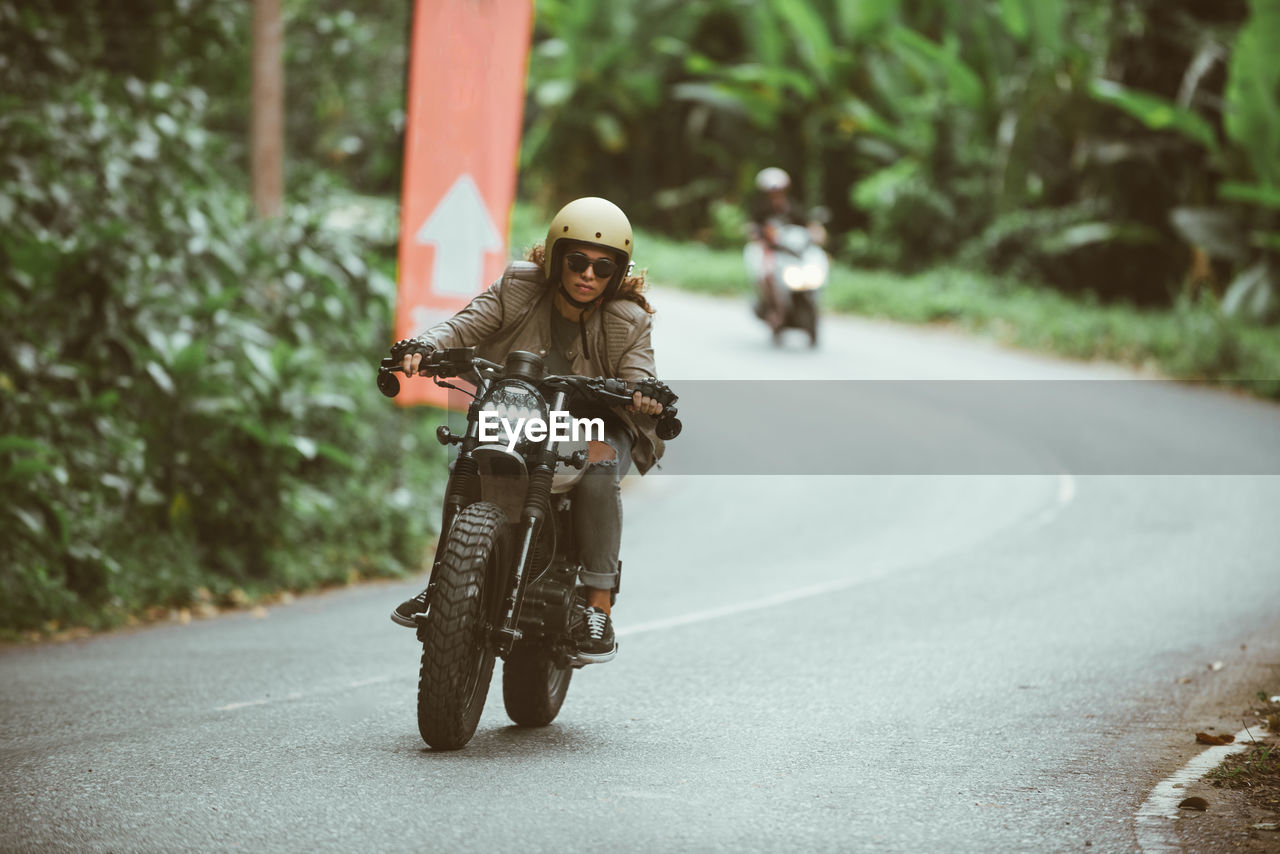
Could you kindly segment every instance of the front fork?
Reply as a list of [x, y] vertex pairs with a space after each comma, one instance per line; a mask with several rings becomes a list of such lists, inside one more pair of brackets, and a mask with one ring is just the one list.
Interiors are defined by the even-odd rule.
[[[522, 636], [518, 624], [526, 590], [526, 581], [534, 551], [542, 529], [551, 510], [551, 489], [555, 468], [560, 458], [557, 452], [558, 443], [549, 439], [530, 478], [519, 531], [519, 550], [515, 561], [506, 599], [503, 605], [500, 623], [494, 627], [491, 636], [497, 654], [505, 659]], [[564, 391], [558, 391], [550, 411], [562, 410], [566, 396]]]

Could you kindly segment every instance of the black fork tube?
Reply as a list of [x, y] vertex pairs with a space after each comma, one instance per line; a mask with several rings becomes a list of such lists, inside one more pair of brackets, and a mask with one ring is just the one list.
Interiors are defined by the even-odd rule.
[[[538, 463], [530, 477], [523, 515], [519, 553], [515, 563], [512, 581], [499, 634], [507, 652], [510, 644], [520, 636], [517, 627], [525, 591], [524, 582], [539, 534], [549, 512], [552, 481], [557, 460], [557, 443], [548, 436], [547, 442], [542, 451]], [[565, 392], [561, 390], [556, 393], [550, 411], [558, 411], [564, 406]]]

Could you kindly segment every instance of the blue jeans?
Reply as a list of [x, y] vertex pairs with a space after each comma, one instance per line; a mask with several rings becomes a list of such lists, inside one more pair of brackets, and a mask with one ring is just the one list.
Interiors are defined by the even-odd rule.
[[592, 463], [575, 489], [573, 505], [573, 521], [576, 533], [579, 556], [584, 566], [579, 577], [584, 585], [598, 589], [613, 589], [617, 585], [619, 574], [619, 555], [622, 527], [622, 508], [619, 484], [631, 466], [632, 438], [624, 426], [607, 423], [603, 440], [615, 451], [616, 459]]

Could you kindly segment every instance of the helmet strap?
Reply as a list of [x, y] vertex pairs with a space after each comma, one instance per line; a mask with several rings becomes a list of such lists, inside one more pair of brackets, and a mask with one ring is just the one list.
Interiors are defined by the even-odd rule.
[[578, 320], [580, 337], [582, 344], [584, 358], [590, 358], [590, 354], [585, 320], [587, 311], [601, 303], [608, 294], [608, 289], [598, 297], [587, 301], [581, 301], [573, 297], [561, 282], [558, 291], [569, 303], [579, 310]]

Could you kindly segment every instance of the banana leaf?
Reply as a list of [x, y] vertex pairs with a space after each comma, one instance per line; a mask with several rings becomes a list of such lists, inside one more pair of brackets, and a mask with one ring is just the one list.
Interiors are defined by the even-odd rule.
[[1240, 273], [1229, 286], [1223, 298], [1222, 309], [1227, 316], [1242, 317], [1261, 322], [1271, 320], [1280, 314], [1280, 272], [1268, 261], [1264, 259]]
[[1242, 225], [1233, 212], [1224, 208], [1178, 207], [1170, 212], [1170, 223], [1188, 245], [1201, 247], [1213, 257], [1239, 261], [1245, 260], [1250, 254]]
[[1218, 149], [1218, 144], [1213, 128], [1210, 123], [1194, 111], [1180, 106], [1172, 100], [1156, 95], [1131, 89], [1113, 81], [1098, 79], [1091, 82], [1089, 89], [1091, 95], [1098, 101], [1114, 106], [1141, 122], [1152, 130], [1171, 130], [1201, 144], [1215, 154]]

